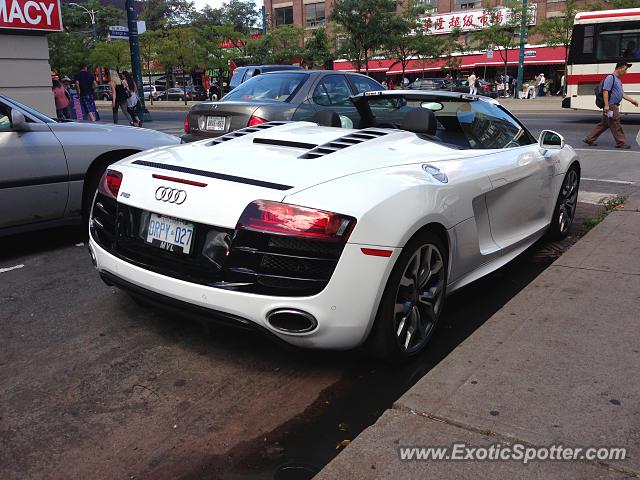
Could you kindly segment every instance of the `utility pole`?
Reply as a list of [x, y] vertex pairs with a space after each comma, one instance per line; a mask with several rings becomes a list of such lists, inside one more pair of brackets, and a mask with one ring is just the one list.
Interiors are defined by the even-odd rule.
[[138, 94], [144, 119], [144, 121], [151, 121], [151, 117], [145, 106], [144, 99], [144, 94], [142, 78], [142, 72], [140, 56], [138, 31], [137, 22], [137, 14], [134, 0], [125, 0], [125, 7], [127, 16], [129, 35], [129, 40], [131, 56], [132, 74], [138, 88]]
[[517, 86], [517, 92], [518, 97], [522, 91], [524, 67], [525, 51], [525, 47], [527, 36], [528, 11], [527, 0], [522, 0], [522, 9], [520, 29], [520, 34], [519, 57], [518, 63]]
[[[69, 3], [69, 6], [74, 6], [82, 9], [85, 13], [89, 15], [92, 27], [92, 35], [95, 42], [97, 39], [96, 15], [96, 11], [92, 9], [90, 10], [83, 6], [77, 3]], [[103, 81], [102, 72], [102, 66], [99, 69], [99, 79], [101, 85]]]

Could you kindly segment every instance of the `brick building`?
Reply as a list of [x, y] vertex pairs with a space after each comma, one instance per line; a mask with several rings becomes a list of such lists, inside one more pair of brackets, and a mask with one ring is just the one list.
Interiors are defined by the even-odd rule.
[[[272, 28], [285, 24], [295, 24], [304, 28], [306, 37], [310, 36], [315, 28], [325, 27], [329, 33], [332, 27], [329, 20], [334, 0], [264, 0], [266, 12]], [[541, 38], [533, 36], [528, 40], [525, 62], [525, 76], [534, 76], [540, 73], [545, 73], [546, 77], [558, 83], [563, 73], [564, 63], [564, 49], [547, 47], [542, 44]], [[433, 8], [432, 18], [443, 17], [447, 20], [458, 17], [462, 18], [473, 13], [479, 15], [482, 10], [482, 0], [423, 0], [424, 5]], [[498, 53], [489, 54], [478, 52], [461, 56], [460, 73], [464, 74], [473, 70], [491, 79], [503, 71], [503, 64]], [[546, 18], [563, 15], [566, 3], [564, 0], [530, 0], [529, 4], [535, 9], [535, 25]], [[369, 65], [369, 73], [379, 80], [389, 77], [397, 76], [401, 70], [393, 60], [372, 60]], [[439, 76], [443, 74], [440, 66], [436, 64], [426, 69], [416, 63], [410, 66], [407, 73], [410, 80], [423, 75], [427, 71], [432, 71], [432, 76]], [[508, 53], [508, 73], [515, 74], [517, 63], [517, 50]], [[335, 61], [334, 69], [355, 71], [354, 65], [344, 61]]]

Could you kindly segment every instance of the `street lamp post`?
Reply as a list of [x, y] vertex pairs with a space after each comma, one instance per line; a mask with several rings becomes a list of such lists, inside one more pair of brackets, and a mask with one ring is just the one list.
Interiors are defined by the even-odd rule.
[[518, 62], [517, 83], [517, 90], [516, 94], [519, 96], [522, 91], [524, 67], [525, 50], [525, 46], [527, 34], [528, 12], [527, 0], [522, 0], [522, 10], [520, 30], [519, 58]]
[[92, 9], [90, 10], [85, 7], [84, 6], [77, 3], [69, 3], [70, 6], [74, 6], [80, 8], [86, 13], [90, 16], [90, 18], [92, 26], [92, 31], [94, 39], [98, 38], [97, 37], [96, 22], [96, 11]]
[[[129, 35], [129, 39], [131, 58], [132, 73], [134, 80], [138, 87], [139, 97], [144, 121], [151, 121], [151, 117], [145, 106], [144, 92], [143, 87], [141, 61], [140, 57], [139, 40], [137, 21], [137, 14], [134, 0], [125, 0], [125, 7], [127, 16]], [[153, 94], [150, 90], [150, 96]]]

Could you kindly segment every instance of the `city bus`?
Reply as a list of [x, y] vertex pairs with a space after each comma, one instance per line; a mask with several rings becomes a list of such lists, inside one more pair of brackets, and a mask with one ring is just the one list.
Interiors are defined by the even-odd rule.
[[[633, 65], [622, 79], [626, 93], [637, 98], [640, 96], [640, 8], [582, 12], [576, 14], [569, 53], [566, 80], [567, 92], [562, 104], [564, 108], [581, 110], [600, 111], [595, 104], [594, 90], [606, 75], [613, 72], [616, 63], [621, 60], [626, 60]], [[621, 105], [621, 113], [640, 113], [640, 109], [625, 101]]]

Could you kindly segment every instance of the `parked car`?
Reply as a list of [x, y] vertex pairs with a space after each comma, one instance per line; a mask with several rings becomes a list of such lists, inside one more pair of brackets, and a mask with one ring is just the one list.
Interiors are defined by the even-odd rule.
[[299, 107], [304, 104], [306, 111], [310, 108], [321, 109], [327, 107], [340, 109], [341, 103], [351, 108], [350, 104], [346, 105], [350, 96], [367, 91], [384, 89], [381, 84], [366, 76], [354, 73], [320, 70], [279, 71], [262, 74], [247, 81], [226, 95], [219, 102], [205, 102], [193, 106], [187, 115], [183, 140], [187, 142], [205, 138], [216, 137], [237, 129], [273, 120], [291, 120]]
[[0, 95], [0, 185], [0, 236], [62, 224], [78, 222], [83, 216], [86, 220], [98, 181], [109, 164], [135, 153], [155, 147], [179, 144], [179, 138], [156, 131], [109, 124], [82, 122], [56, 121], [8, 97]]
[[161, 86], [151, 85], [143, 85], [143, 92], [145, 101], [148, 101], [152, 97], [154, 101], [159, 101], [164, 94], [165, 88]]
[[108, 84], [102, 84], [104, 85], [99, 85], [94, 92], [94, 98], [97, 100], [101, 100], [108, 101], [112, 100], [112, 93], [111, 86]]
[[174, 87], [168, 89], [165, 95], [163, 95], [163, 99], [184, 101], [186, 99], [187, 101], [200, 100], [206, 100], [207, 98], [206, 94], [202, 94], [202, 93], [194, 90], [193, 87]]
[[242, 83], [250, 79], [263, 73], [288, 70], [303, 70], [303, 67], [292, 65], [263, 65], [259, 66], [248, 66], [238, 67], [235, 69], [228, 86], [229, 91], [235, 88]]
[[[478, 83], [479, 81], [478, 95], [487, 96], [491, 98], [497, 98], [497, 87], [495, 83], [488, 82], [479, 78]], [[467, 79], [457, 79], [453, 81], [453, 86], [450, 91], [465, 93], [469, 93], [469, 84]]]
[[[90, 223], [90, 253], [103, 281], [180, 313], [193, 312], [204, 318], [257, 330], [298, 347], [344, 349], [363, 345], [373, 354], [394, 361], [406, 360], [423, 350], [433, 335], [446, 303], [447, 295], [503, 266], [547, 233], [552, 239], [566, 236], [575, 215], [581, 168], [576, 153], [558, 133], [544, 130], [537, 141], [526, 127], [493, 99], [452, 92], [378, 91], [357, 95], [348, 101], [359, 117], [356, 128], [340, 128], [340, 114], [329, 104], [301, 122], [274, 121], [240, 129], [213, 140], [135, 155], [110, 166], [100, 184]], [[282, 76], [269, 73], [257, 79]]]
[[453, 82], [450, 80], [442, 78], [420, 78], [409, 84], [407, 88], [411, 90], [450, 90]]

